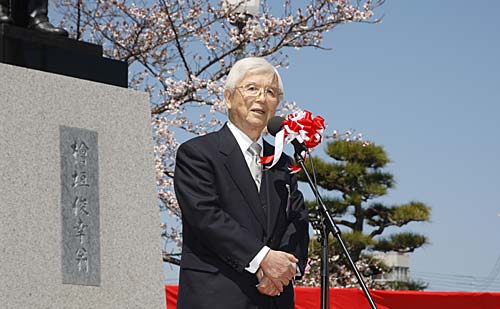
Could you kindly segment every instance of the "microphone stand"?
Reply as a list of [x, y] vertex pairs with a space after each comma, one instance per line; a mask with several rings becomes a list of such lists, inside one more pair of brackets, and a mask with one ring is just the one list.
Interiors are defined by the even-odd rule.
[[294, 143], [295, 149], [294, 157], [296, 161], [301, 167], [314, 194], [318, 203], [318, 209], [322, 219], [321, 236], [322, 250], [321, 273], [321, 309], [327, 309], [327, 303], [329, 308], [329, 300], [328, 251], [328, 234], [332, 233], [335, 237], [340, 245], [344, 254], [360, 285], [372, 309], [377, 309], [377, 308], [367, 288], [365, 283], [351, 257], [341, 237], [341, 231], [333, 220], [320, 195], [312, 179], [305, 166], [304, 158], [301, 155], [302, 150], [307, 150], [303, 144], [299, 147]]

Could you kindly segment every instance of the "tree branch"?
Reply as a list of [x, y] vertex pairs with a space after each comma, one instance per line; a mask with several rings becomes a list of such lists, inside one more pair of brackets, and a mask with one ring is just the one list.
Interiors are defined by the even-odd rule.
[[179, 266], [180, 266], [180, 259], [174, 257], [174, 255], [177, 256], [181, 254], [169, 254], [165, 252], [162, 253], [163, 261], [164, 262], [172, 264]]
[[177, 49], [184, 65], [186, 71], [187, 77], [189, 81], [192, 81], [191, 75], [191, 71], [188, 64], [186, 59], [185, 58], [183, 49], [179, 40], [179, 39], [175, 25], [172, 19], [167, 5], [164, 0], [160, 0], [163, 5], [165, 10], [173, 32], [176, 44]]

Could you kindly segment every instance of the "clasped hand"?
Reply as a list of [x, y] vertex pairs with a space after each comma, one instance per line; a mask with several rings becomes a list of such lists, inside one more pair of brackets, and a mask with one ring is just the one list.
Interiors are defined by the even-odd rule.
[[281, 251], [269, 250], [269, 251], [260, 264], [260, 271], [257, 272], [257, 277], [259, 281], [257, 288], [260, 293], [270, 296], [275, 296], [283, 292], [283, 287], [288, 285], [291, 280], [295, 277], [296, 271], [296, 264], [299, 260], [291, 254]]

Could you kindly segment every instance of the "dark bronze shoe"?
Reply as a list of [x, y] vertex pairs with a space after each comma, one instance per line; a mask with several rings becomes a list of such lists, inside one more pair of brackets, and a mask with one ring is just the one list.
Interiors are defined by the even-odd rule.
[[41, 17], [43, 18], [34, 18], [29, 21], [28, 28], [47, 33], [62, 36], [68, 36], [68, 32], [62, 28], [56, 27], [50, 23], [46, 17]]
[[11, 24], [13, 21], [9, 15], [9, 11], [4, 5], [0, 5], [0, 23], [7, 23]]

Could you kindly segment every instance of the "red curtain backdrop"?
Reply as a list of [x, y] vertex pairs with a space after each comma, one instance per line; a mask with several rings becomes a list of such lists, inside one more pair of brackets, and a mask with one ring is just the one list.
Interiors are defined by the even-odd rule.
[[[500, 293], [486, 292], [433, 292], [401, 291], [390, 291], [372, 290], [370, 292], [376, 304], [378, 309], [500, 309]], [[369, 309], [370, 305], [365, 298], [363, 292], [358, 289], [330, 289], [330, 295], [331, 309]], [[296, 287], [296, 304], [295, 309], [313, 309], [320, 308], [320, 288], [312, 288]], [[174, 309], [176, 305], [178, 286], [166, 286], [167, 308]]]

